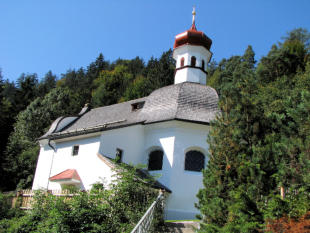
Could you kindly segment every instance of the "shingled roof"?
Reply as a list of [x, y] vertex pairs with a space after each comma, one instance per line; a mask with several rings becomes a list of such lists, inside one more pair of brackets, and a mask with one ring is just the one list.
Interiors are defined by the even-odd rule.
[[[149, 124], [163, 121], [178, 120], [194, 122], [203, 124], [207, 124], [216, 117], [218, 110], [218, 96], [215, 90], [211, 87], [195, 83], [186, 82], [164, 87], [156, 90], [146, 97], [130, 101], [103, 107], [96, 108], [89, 111], [82, 110], [83, 113], [76, 117], [66, 117], [58, 118], [52, 125], [49, 131], [39, 139], [50, 138], [61, 138], [95, 132], [138, 124]], [[63, 127], [66, 120], [68, 122], [67, 126]]]

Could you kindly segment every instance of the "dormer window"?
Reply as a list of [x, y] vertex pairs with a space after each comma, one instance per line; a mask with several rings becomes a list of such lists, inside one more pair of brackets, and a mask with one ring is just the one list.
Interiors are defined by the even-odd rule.
[[72, 149], [72, 156], [77, 156], [79, 152], [79, 145], [74, 145]]
[[183, 67], [184, 65], [185, 60], [184, 57], [181, 58], [180, 67]]
[[191, 58], [191, 66], [195, 67], [196, 65], [196, 58], [197, 57], [193, 56]]
[[143, 108], [145, 101], [141, 101], [143, 102], [139, 102], [131, 104], [132, 108], [132, 111], [136, 111]]

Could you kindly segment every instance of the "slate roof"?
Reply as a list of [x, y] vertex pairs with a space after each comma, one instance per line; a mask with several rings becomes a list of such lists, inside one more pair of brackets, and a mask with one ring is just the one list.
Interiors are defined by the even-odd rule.
[[[68, 117], [58, 118], [52, 125], [49, 131], [39, 139], [48, 138], [61, 138], [100, 131], [114, 128], [123, 127], [136, 124], [147, 124], [172, 120], [180, 120], [194, 122], [203, 124], [207, 124], [217, 116], [218, 112], [218, 96], [215, 90], [211, 87], [196, 83], [187, 82], [177, 84], [163, 87], [154, 91], [147, 97], [108, 106], [92, 109], [88, 111], [84, 108], [77, 117]], [[144, 103], [143, 108], [134, 110], [132, 105], [138, 103]], [[68, 125], [63, 128], [64, 121], [68, 121]]]

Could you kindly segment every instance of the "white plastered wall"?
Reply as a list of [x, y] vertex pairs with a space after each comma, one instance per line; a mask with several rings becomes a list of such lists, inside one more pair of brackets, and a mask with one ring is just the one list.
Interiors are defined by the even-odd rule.
[[164, 152], [163, 165], [163, 169], [160, 171], [152, 171], [151, 174], [160, 175], [159, 181], [173, 192], [168, 197], [166, 202], [165, 215], [165, 219], [195, 219], [195, 215], [199, 213], [199, 212], [194, 206], [198, 201], [196, 197], [199, 189], [203, 187], [202, 182], [202, 172], [184, 171], [185, 159], [185, 153], [190, 150], [200, 150], [205, 156], [205, 164], [207, 164], [208, 158], [207, 153], [208, 149], [207, 138], [210, 126], [177, 121], [172, 121], [170, 122], [159, 123], [146, 126], [145, 154], [149, 154], [150, 148], [157, 148], [161, 147]]
[[[48, 178], [57, 174], [67, 169], [76, 169], [81, 177], [83, 189], [90, 189], [93, 183], [105, 181], [107, 185], [111, 182], [113, 173], [110, 167], [98, 158], [98, 152], [103, 155], [115, 158], [116, 148], [123, 149], [123, 162], [130, 164], [148, 164], [148, 154], [153, 150], [161, 148], [164, 153], [162, 170], [158, 171], [152, 171], [151, 174], [161, 176], [157, 179], [164, 185], [172, 191], [166, 202], [165, 219], [193, 219], [199, 211], [193, 205], [198, 201], [196, 195], [202, 186], [202, 172], [184, 171], [185, 154], [189, 149], [199, 150], [207, 156], [208, 146], [206, 141], [209, 129], [209, 126], [205, 125], [176, 121], [164, 122], [146, 125], [138, 125], [105, 131], [102, 132], [97, 136], [85, 138], [72, 138], [61, 141], [55, 142], [56, 153], [46, 144], [41, 146], [41, 149], [33, 185], [33, 189], [47, 188], [50, 189], [61, 189], [60, 184], [53, 182], [48, 182]], [[72, 156], [72, 147], [79, 144], [79, 154], [76, 156]], [[205, 162], [207, 163], [208, 157], [206, 156]]]
[[[110, 183], [113, 172], [110, 167], [100, 160], [97, 153], [98, 153], [100, 142], [100, 136], [95, 137], [77, 138], [65, 141], [58, 141], [53, 145], [56, 149], [55, 153], [51, 148], [46, 150], [43, 148], [48, 148], [48, 144], [41, 148], [33, 186], [33, 189], [48, 189], [50, 190], [61, 189], [61, 185], [56, 182], [50, 182], [48, 178], [51, 177], [68, 169], [76, 169], [81, 179], [81, 188], [87, 190], [91, 188], [94, 183], [99, 182], [103, 182], [107, 185]], [[72, 155], [72, 147], [75, 145], [79, 145], [79, 153], [75, 156]]]
[[[143, 155], [142, 157], [144, 146], [144, 130], [142, 125], [136, 125], [134, 126], [126, 127], [102, 132], [97, 136], [90, 137], [87, 135], [76, 137], [68, 138], [51, 142], [56, 149], [55, 153], [48, 145], [46, 141], [42, 141], [40, 153], [37, 164], [33, 185], [32, 189], [48, 189], [50, 190], [61, 189], [61, 185], [56, 182], [50, 182], [49, 178], [68, 169], [76, 169], [82, 181], [81, 184], [81, 188], [87, 190], [91, 188], [94, 183], [99, 182], [103, 182], [107, 185], [111, 184], [113, 172], [111, 168], [98, 157], [98, 152], [103, 155], [111, 158], [115, 158], [116, 150], [118, 148], [123, 150], [123, 162], [136, 165], [143, 163]], [[75, 156], [72, 155], [72, 149], [74, 145], [79, 145], [79, 153]]]
[[135, 165], [140, 164], [143, 162], [144, 129], [143, 125], [136, 125], [112, 130], [104, 131], [101, 136], [100, 141], [101, 142], [99, 152], [104, 155], [114, 159], [116, 155], [116, 149], [121, 149], [123, 152], [122, 158], [122, 162]]
[[177, 70], [177, 72], [175, 76], [175, 84], [181, 83], [184, 82], [192, 82], [199, 83], [205, 85], [206, 85], [206, 73], [205, 73], [199, 69], [190, 67], [188, 67], [183, 69]]
[[202, 60], [206, 61], [205, 62], [205, 66], [204, 71], [206, 71], [207, 67], [207, 65], [211, 57], [212, 53], [202, 46], [186, 45], [184, 45], [177, 48], [173, 51], [173, 57], [176, 61], [176, 66], [177, 70], [175, 76], [175, 84], [181, 83], [186, 81], [199, 83], [205, 85], [206, 83], [206, 73], [199, 69], [198, 68], [186, 67], [182, 69], [177, 69], [181, 67], [181, 59], [184, 58], [184, 66], [190, 66], [191, 61], [191, 57], [194, 56], [196, 57], [196, 63], [195, 67], [202, 67]]
[[51, 166], [54, 152], [52, 148], [49, 147], [46, 143], [42, 144], [40, 142], [40, 152], [37, 163], [34, 179], [32, 189], [36, 190], [41, 189], [47, 189], [48, 185], [48, 180], [50, 173]]

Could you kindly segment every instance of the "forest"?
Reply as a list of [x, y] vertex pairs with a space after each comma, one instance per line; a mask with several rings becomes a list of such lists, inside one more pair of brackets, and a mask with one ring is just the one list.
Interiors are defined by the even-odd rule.
[[[221, 115], [213, 122], [208, 140], [210, 145], [209, 162], [204, 172], [204, 189], [199, 190], [197, 207], [201, 213], [202, 223], [202, 232], [257, 232], [269, 223], [283, 217], [298, 218], [304, 216], [310, 209], [310, 87], [310, 33], [305, 29], [299, 28], [291, 31], [272, 46], [268, 54], [256, 61], [254, 52], [251, 46], [246, 47], [244, 54], [209, 63], [207, 84], [217, 90], [220, 99], [219, 104]], [[119, 59], [113, 62], [106, 61], [101, 53], [87, 68], [69, 70], [59, 78], [50, 71], [40, 80], [36, 74], [22, 74], [14, 84], [0, 75], [0, 126], [0, 191], [22, 189], [31, 187], [39, 149], [37, 138], [44, 134], [55, 119], [60, 116], [77, 114], [87, 102], [92, 107], [109, 105], [146, 96], [156, 89], [173, 83], [175, 64], [171, 49], [158, 58], [152, 58], [146, 62], [139, 57], [129, 60]], [[286, 197], [280, 196], [280, 190], [284, 190]]]

